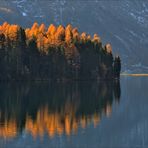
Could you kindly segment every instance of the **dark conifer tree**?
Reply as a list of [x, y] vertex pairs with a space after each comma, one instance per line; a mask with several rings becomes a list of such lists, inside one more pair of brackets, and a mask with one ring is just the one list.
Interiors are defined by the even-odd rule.
[[114, 62], [114, 67], [113, 65], [114, 71], [114, 76], [115, 78], [119, 78], [120, 77], [121, 65], [121, 61], [119, 56], [116, 56]]

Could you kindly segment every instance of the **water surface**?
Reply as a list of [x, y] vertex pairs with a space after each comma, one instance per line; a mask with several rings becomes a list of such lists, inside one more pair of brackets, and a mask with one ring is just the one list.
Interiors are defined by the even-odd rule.
[[96, 148], [98, 147], [107, 148], [109, 147], [114, 148], [118, 147], [123, 148], [140, 147], [147, 148], [148, 146], [148, 90], [147, 92], [148, 84], [148, 77], [121, 77], [120, 82], [97, 82], [58, 83], [39, 82], [33, 83], [8, 83], [0, 83], [0, 147], [5, 148], [20, 148], [59, 147], [63, 148], [74, 147], [92, 147]]

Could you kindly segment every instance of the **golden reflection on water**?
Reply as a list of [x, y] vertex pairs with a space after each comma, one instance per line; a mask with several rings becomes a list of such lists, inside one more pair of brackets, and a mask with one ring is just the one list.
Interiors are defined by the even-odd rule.
[[[95, 94], [96, 91], [90, 92], [91, 93], [90, 98], [85, 98], [90, 94], [83, 95], [86, 93], [85, 89], [81, 92], [75, 90], [70, 93], [66, 95], [67, 98], [61, 102], [58, 107], [59, 100], [55, 103], [55, 98], [46, 100], [52, 100], [53, 102], [46, 102], [41, 105], [40, 100], [43, 102], [43, 98], [38, 100], [39, 102], [39, 106], [37, 106], [37, 110], [35, 111], [35, 115], [33, 115], [34, 109], [34, 104], [36, 103], [37, 99], [33, 101], [27, 102], [25, 107], [21, 112], [22, 107], [23, 108], [24, 104], [21, 99], [25, 96], [28, 98], [30, 93], [25, 91], [25, 95], [21, 95], [20, 91], [21, 90], [16, 89], [17, 91], [17, 97], [14, 94], [14, 98], [17, 98], [15, 101], [12, 97], [10, 100], [8, 96], [6, 100], [3, 99], [5, 105], [0, 106], [0, 138], [9, 139], [17, 137], [23, 131], [24, 131], [32, 135], [33, 139], [39, 136], [41, 139], [46, 133], [51, 138], [57, 135], [61, 136], [63, 134], [69, 136], [73, 134], [77, 134], [77, 133], [80, 128], [85, 129], [91, 124], [93, 124], [94, 128], [98, 126], [101, 120], [102, 116], [110, 117], [112, 112], [113, 97], [115, 102], [119, 102], [120, 92], [119, 86], [116, 86], [114, 90], [111, 84], [111, 86], [103, 86], [104, 89], [98, 91], [100, 92]], [[31, 95], [32, 92], [37, 93], [36, 89], [31, 89]], [[54, 105], [50, 107], [48, 106], [54, 102]], [[95, 97], [92, 100], [91, 96]], [[96, 87], [92, 89], [96, 90]], [[27, 103], [31, 103], [30, 105]], [[26, 95], [28, 93], [29, 95]], [[49, 93], [48, 96], [49, 98]]]
[[4, 125], [0, 125], [0, 137], [2, 137], [6, 139], [8, 138], [12, 138], [16, 137], [17, 133], [17, 125], [15, 119], [12, 119], [9, 121], [6, 120], [4, 123]]
[[76, 134], [78, 130], [78, 127], [81, 127], [85, 129], [87, 125], [88, 125], [92, 122], [93, 122], [95, 127], [99, 124], [100, 120], [100, 116], [97, 114], [92, 115], [92, 117], [82, 116], [81, 116], [77, 118], [76, 117], [73, 113], [73, 116], [71, 113], [66, 115], [58, 113], [48, 113], [48, 109], [46, 108], [38, 111], [37, 116], [37, 117], [36, 121], [34, 121], [29, 117], [28, 116], [26, 122], [25, 127], [26, 131], [30, 133], [33, 137], [37, 137], [38, 135], [42, 137], [45, 134], [43, 133], [48, 133], [49, 136], [52, 137], [56, 134], [60, 135], [65, 133], [65, 134], [69, 136], [70, 135], [73, 133]]
[[[26, 115], [25, 130], [25, 131], [29, 133], [35, 138], [38, 136], [43, 137], [44, 135], [44, 133], [48, 133], [49, 137], [52, 137], [57, 134], [60, 135], [64, 134], [64, 133], [68, 136], [72, 134], [76, 134], [78, 130], [78, 127], [80, 127], [84, 129], [90, 124], [93, 123], [95, 128], [100, 122], [101, 118], [100, 114], [96, 113], [95, 113], [91, 116], [87, 116], [83, 115], [83, 116], [76, 117], [74, 112], [73, 111], [69, 112], [69, 114], [54, 112], [56, 113], [51, 113], [49, 112], [47, 107], [44, 108], [40, 109], [39, 109], [37, 113], [36, 120], [34, 121], [30, 116]], [[17, 121], [14, 119], [10, 119], [8, 122], [6, 119], [3, 125], [1, 123], [0, 128], [0, 137], [7, 138], [12, 138], [16, 137], [19, 131], [19, 130], [17, 127]], [[107, 117], [111, 116], [112, 108], [112, 106], [108, 104], [105, 109], [105, 112]]]

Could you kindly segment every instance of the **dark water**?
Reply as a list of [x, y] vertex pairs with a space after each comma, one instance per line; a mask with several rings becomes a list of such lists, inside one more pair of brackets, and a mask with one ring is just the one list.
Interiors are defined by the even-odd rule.
[[39, 82], [35, 83], [7, 84], [1, 83], [0, 86], [0, 148], [36, 148], [45, 147], [66, 148], [68, 147], [73, 148], [81, 147], [108, 148], [148, 148], [148, 77], [122, 77], [120, 82], [97, 82], [61, 83], [41, 83]]

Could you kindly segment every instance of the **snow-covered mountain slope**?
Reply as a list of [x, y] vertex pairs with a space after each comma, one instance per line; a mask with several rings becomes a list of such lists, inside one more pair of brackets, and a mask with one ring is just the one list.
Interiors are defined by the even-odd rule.
[[84, 31], [92, 34], [96, 32], [100, 35], [104, 44], [108, 42], [112, 44], [114, 52], [120, 55], [122, 59], [122, 63], [123, 67], [122, 71], [135, 72], [148, 72], [148, 61], [147, 57], [148, 53], [148, 1], [146, 0], [0, 0], [0, 23], [7, 21], [10, 23], [16, 23], [21, 25], [25, 27], [30, 27], [34, 21], [47, 24], [53, 23], [57, 25], [61, 24], [65, 25], [70, 23], [74, 26], [77, 26], [82, 33]]

